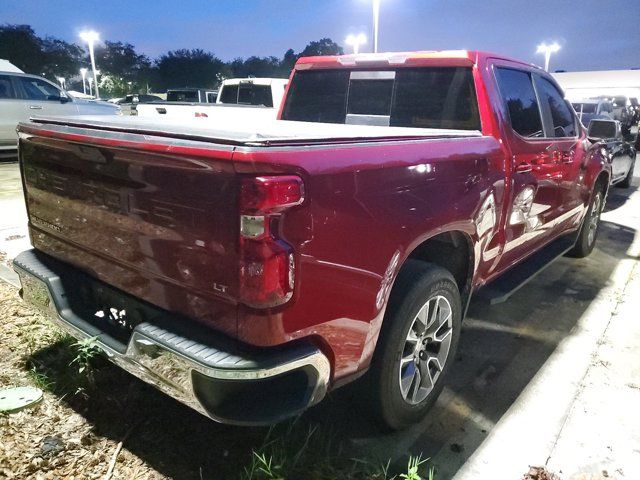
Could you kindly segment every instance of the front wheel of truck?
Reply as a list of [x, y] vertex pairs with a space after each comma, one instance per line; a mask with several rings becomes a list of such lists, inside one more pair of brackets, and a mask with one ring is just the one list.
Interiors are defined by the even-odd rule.
[[376, 417], [384, 427], [395, 430], [406, 427], [421, 420], [435, 402], [443, 387], [445, 379], [453, 361], [458, 344], [462, 315], [461, 299], [457, 284], [450, 272], [438, 266], [421, 261], [409, 260], [400, 273], [393, 290], [385, 317], [376, 355], [369, 373], [374, 395], [372, 399]]
[[578, 237], [574, 246], [566, 255], [576, 258], [583, 258], [589, 255], [594, 248], [599, 228], [601, 212], [604, 206], [604, 188], [597, 184], [595, 193], [593, 195], [591, 201], [579, 232]]

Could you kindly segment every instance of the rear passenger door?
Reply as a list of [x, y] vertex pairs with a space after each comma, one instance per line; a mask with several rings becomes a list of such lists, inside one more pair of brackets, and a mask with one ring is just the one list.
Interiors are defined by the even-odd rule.
[[507, 125], [503, 131], [510, 153], [511, 185], [510, 206], [505, 227], [505, 246], [497, 270], [502, 270], [532, 253], [538, 248], [553, 238], [557, 230], [557, 221], [561, 213], [561, 197], [559, 191], [559, 184], [562, 174], [562, 165], [559, 160], [557, 142], [555, 138], [550, 137], [544, 121], [539, 97], [534, 82], [535, 70], [520, 65], [514, 66], [508, 63], [499, 62], [494, 65], [494, 71], [506, 116]]
[[559, 207], [557, 222], [559, 231], [575, 226], [581, 217], [581, 213], [584, 207], [583, 190], [578, 186], [581, 179], [582, 166], [585, 153], [584, 143], [585, 135], [580, 127], [578, 121], [560, 89], [550, 79], [534, 73], [535, 85], [541, 108], [543, 123], [546, 135], [551, 141], [549, 149], [553, 159], [558, 165], [560, 175], [558, 179]]

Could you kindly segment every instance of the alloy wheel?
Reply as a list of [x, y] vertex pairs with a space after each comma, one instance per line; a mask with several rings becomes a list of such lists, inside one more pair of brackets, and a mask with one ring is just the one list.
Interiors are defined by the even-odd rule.
[[588, 222], [588, 234], [587, 239], [589, 245], [592, 245], [595, 240], [597, 230], [600, 218], [602, 203], [602, 195], [599, 191], [595, 196], [593, 202], [591, 213]]
[[418, 404], [428, 397], [444, 369], [450, 349], [453, 329], [452, 310], [450, 303], [444, 296], [438, 295], [429, 299], [421, 308], [411, 324], [405, 342], [399, 368], [399, 377], [400, 389], [403, 399], [408, 403], [413, 405]]

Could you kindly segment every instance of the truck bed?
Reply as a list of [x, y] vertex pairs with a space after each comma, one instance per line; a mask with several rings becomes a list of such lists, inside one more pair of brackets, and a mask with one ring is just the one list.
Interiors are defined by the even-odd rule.
[[[243, 176], [282, 173], [301, 175], [320, 197], [333, 198], [332, 185], [322, 183], [328, 176], [318, 174], [317, 166], [339, 171], [345, 168], [365, 168], [369, 157], [397, 159], [413, 164], [456, 151], [459, 159], [476, 157], [476, 151], [488, 156], [495, 147], [495, 141], [472, 131], [395, 128], [280, 121], [248, 123], [194, 121], [175, 122], [127, 117], [79, 117], [71, 118], [40, 118], [19, 125], [21, 160], [33, 247], [77, 268], [95, 278], [162, 309], [197, 320], [231, 336], [256, 344], [284, 343], [288, 334], [270, 336], [239, 328], [239, 189]], [[313, 246], [308, 242], [313, 220], [323, 214], [303, 208], [289, 218], [287, 237], [300, 252]], [[249, 151], [270, 156], [259, 164], [245, 156]], [[336, 157], [328, 162], [316, 161], [329, 155]], [[423, 141], [433, 142], [431, 148], [425, 149]], [[351, 149], [356, 143], [367, 148]], [[107, 296], [102, 301], [106, 304], [113, 300]], [[467, 175], [459, 167], [457, 175]]]

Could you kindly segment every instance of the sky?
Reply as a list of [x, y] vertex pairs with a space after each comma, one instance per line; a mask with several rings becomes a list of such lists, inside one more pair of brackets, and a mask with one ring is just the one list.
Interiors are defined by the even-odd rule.
[[[0, 0], [0, 24], [30, 24], [39, 36], [49, 35], [79, 43], [78, 34], [84, 28], [96, 29], [103, 39], [133, 43], [140, 52], [154, 58], [164, 52], [181, 48], [200, 48], [211, 51], [224, 60], [255, 55], [281, 57], [289, 47], [299, 52], [310, 41], [328, 37], [343, 45], [347, 34], [364, 32], [370, 39], [361, 51], [370, 51], [372, 30], [371, 0], [156, 0], [152, 1], [118, 0]], [[381, 0], [379, 40], [379, 51], [399, 51], [453, 49], [487, 50], [538, 64], [543, 64], [543, 57], [535, 53], [537, 43], [557, 41], [563, 48], [551, 58], [551, 70], [595, 70], [640, 68], [640, 2], [636, 0], [577, 0]]]

